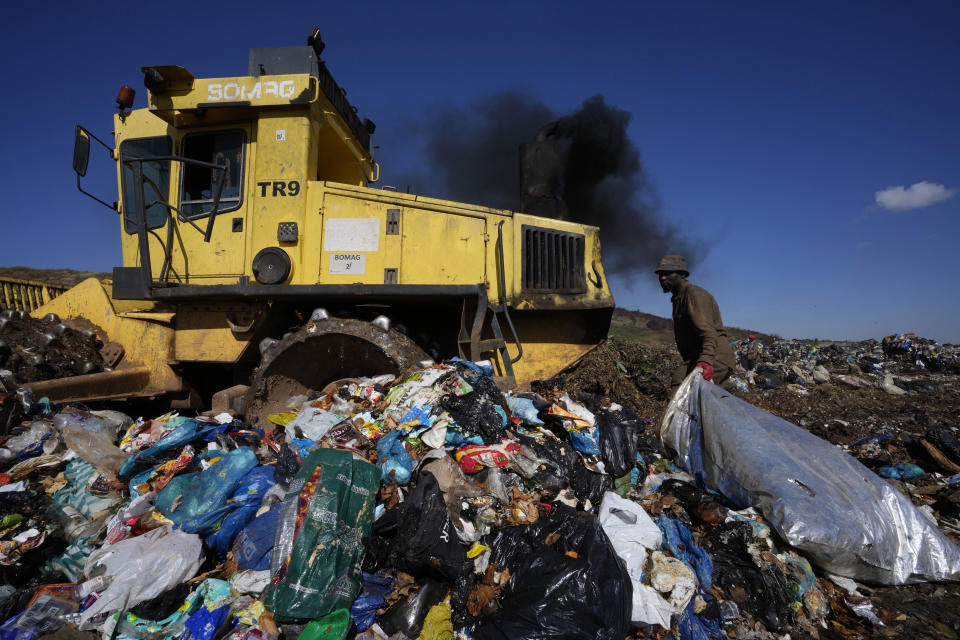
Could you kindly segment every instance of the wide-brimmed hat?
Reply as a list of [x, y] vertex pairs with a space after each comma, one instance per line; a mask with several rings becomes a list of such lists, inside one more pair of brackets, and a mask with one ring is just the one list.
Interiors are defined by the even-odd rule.
[[667, 255], [662, 257], [654, 273], [667, 272], [681, 272], [685, 277], [689, 275], [685, 258], [681, 255]]

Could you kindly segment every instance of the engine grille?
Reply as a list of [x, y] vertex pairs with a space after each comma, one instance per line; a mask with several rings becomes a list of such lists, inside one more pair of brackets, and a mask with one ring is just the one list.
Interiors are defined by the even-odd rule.
[[586, 291], [585, 267], [585, 240], [583, 235], [527, 225], [522, 225], [522, 288], [528, 291], [562, 293], [582, 293]]

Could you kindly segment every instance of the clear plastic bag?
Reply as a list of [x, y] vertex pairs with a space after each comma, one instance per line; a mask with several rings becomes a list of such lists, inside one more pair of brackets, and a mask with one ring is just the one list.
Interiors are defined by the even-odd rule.
[[143, 601], [156, 597], [171, 587], [185, 581], [196, 574], [203, 560], [201, 539], [196, 535], [173, 529], [167, 526], [149, 532], [144, 535], [124, 540], [114, 545], [106, 545], [92, 554], [86, 561], [84, 572], [89, 579], [101, 575], [112, 579], [108, 588], [100, 594], [100, 598], [81, 614], [81, 624], [86, 624], [90, 619], [99, 614], [129, 608]]
[[66, 445], [80, 457], [95, 466], [99, 472], [111, 480], [116, 480], [120, 467], [129, 455], [113, 445], [112, 439], [102, 431], [94, 430], [89, 430], [74, 424], [63, 426], [62, 431]]

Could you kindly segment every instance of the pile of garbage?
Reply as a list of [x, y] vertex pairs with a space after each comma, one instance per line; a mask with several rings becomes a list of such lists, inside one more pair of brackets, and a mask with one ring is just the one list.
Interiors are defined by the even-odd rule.
[[767, 343], [751, 336], [732, 345], [744, 375], [732, 377], [730, 384], [738, 391], [748, 392], [754, 389], [774, 389], [784, 386], [801, 396], [819, 384], [834, 383], [853, 388], [879, 388], [892, 395], [911, 393], [935, 393], [942, 390], [944, 380], [960, 373], [960, 345], [943, 345], [933, 340], [907, 333], [884, 337], [882, 341], [868, 340], [856, 343], [821, 343], [809, 340], [777, 340]]
[[[500, 392], [488, 364], [454, 360], [405, 374], [355, 379], [288, 401], [287, 410], [254, 425], [232, 415], [188, 417], [173, 412], [147, 419], [32, 399], [29, 393], [0, 395], [17, 422], [0, 440], [0, 640], [89, 638], [219, 640], [386, 638], [680, 638], [869, 637], [896, 619], [871, 601], [872, 584], [960, 578], [953, 543], [922, 514], [875, 487], [886, 503], [897, 503], [903, 525], [924, 526], [927, 543], [893, 555], [897, 565], [874, 573], [843, 564], [831, 540], [794, 534], [808, 522], [795, 495], [818, 494], [815, 506], [830, 504], [832, 493], [785, 460], [764, 469], [762, 481], [717, 476], [715, 466], [723, 446], [723, 420], [712, 421], [691, 407], [725, 406], [731, 397], [694, 375], [671, 405], [661, 426], [600, 394], [568, 394], [557, 380], [533, 385], [531, 392]], [[851, 531], [844, 552], [866, 558], [901, 533], [895, 522], [861, 549]], [[844, 468], [871, 473], [837, 449]], [[855, 522], [859, 508], [871, 516], [879, 506], [866, 504], [845, 515]]]

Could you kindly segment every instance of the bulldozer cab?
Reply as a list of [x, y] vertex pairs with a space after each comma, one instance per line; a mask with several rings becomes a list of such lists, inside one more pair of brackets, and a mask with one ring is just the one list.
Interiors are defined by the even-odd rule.
[[[199, 80], [181, 66], [159, 66], [143, 68], [149, 93], [148, 108], [116, 114], [114, 126], [116, 145], [110, 150], [117, 164], [118, 196], [116, 207], [122, 218], [123, 265], [113, 273], [117, 298], [151, 299], [153, 289], [186, 285], [233, 285], [254, 279], [261, 284], [278, 284], [296, 279], [312, 283], [300, 267], [296, 247], [305, 226], [310, 182], [328, 181], [363, 187], [376, 178], [378, 170], [369, 148], [373, 124], [359, 119], [312, 46], [251, 50], [248, 76]], [[74, 162], [79, 181], [86, 171], [93, 135], [78, 126]]]

